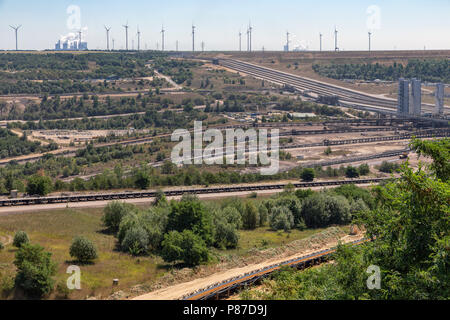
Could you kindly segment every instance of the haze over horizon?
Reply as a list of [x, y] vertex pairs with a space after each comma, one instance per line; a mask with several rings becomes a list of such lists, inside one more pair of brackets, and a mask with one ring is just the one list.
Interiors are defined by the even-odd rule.
[[[246, 31], [250, 20], [253, 27], [253, 51], [270, 50], [281, 51], [286, 42], [286, 30], [291, 33], [290, 49], [319, 50], [319, 33], [323, 33], [323, 50], [334, 50], [334, 26], [338, 31], [338, 45], [341, 50], [368, 50], [368, 31], [372, 30], [372, 50], [421, 50], [450, 49], [450, 20], [448, 16], [450, 9], [450, 0], [419, 1], [415, 0], [381, 1], [354, 0], [337, 2], [329, 0], [314, 2], [287, 0], [274, 1], [264, 0], [230, 0], [226, 2], [199, 0], [188, 1], [170, 0], [164, 2], [131, 0], [127, 1], [106, 0], [88, 1], [84, 0], [58, 1], [0, 0], [0, 50], [11, 50], [15, 48], [14, 32], [9, 25], [23, 25], [19, 32], [19, 50], [34, 50], [53, 49], [56, 42], [61, 38], [73, 36], [78, 30], [73, 26], [80, 26], [84, 31], [83, 40], [88, 42], [89, 50], [106, 49], [106, 35], [104, 25], [111, 26], [110, 47], [115, 39], [115, 49], [125, 49], [125, 31], [122, 25], [129, 22], [129, 49], [137, 48], [137, 26], [141, 31], [141, 49], [152, 49], [161, 48], [161, 28], [164, 23], [166, 50], [174, 50], [178, 39], [180, 51], [192, 50], [191, 25], [196, 25], [196, 47], [199, 51], [203, 40], [207, 51], [239, 50], [238, 32], [242, 31], [242, 50], [246, 51]], [[74, 18], [75, 11], [67, 11], [70, 6], [80, 9], [80, 21]]]

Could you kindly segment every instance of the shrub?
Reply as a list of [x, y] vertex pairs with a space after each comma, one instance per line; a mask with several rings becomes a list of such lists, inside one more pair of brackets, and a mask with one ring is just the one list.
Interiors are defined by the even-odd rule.
[[220, 212], [219, 210], [218, 214], [219, 214], [224, 218], [227, 223], [234, 225], [236, 229], [241, 229], [243, 224], [241, 215], [237, 209], [233, 207], [226, 207]]
[[288, 208], [292, 214], [294, 218], [294, 224], [298, 224], [300, 223], [302, 219], [301, 212], [301, 203], [296, 196], [292, 195], [288, 195], [290, 196], [285, 196], [277, 198], [275, 201], [275, 206], [284, 206]]
[[272, 229], [277, 230], [281, 230], [288, 231], [292, 229], [294, 225], [294, 217], [291, 212], [287, 207], [283, 206], [277, 206], [272, 209], [270, 217], [270, 225]]
[[238, 244], [239, 240], [239, 235], [236, 226], [232, 224], [225, 221], [225, 219], [220, 219], [215, 222], [215, 246], [221, 248], [236, 248]]
[[259, 226], [261, 227], [266, 225], [268, 221], [268, 216], [269, 216], [267, 207], [262, 203], [261, 203], [258, 208], [259, 214]]
[[182, 261], [188, 265], [195, 266], [208, 261], [209, 257], [209, 252], [203, 239], [198, 235], [189, 230], [185, 230], [181, 233], [174, 231], [166, 234], [162, 243], [162, 256], [165, 261], [168, 262]]
[[256, 229], [259, 223], [259, 216], [258, 211], [255, 206], [252, 202], [249, 202], [245, 204], [245, 208], [244, 213], [242, 217], [243, 224], [243, 228], [247, 230], [251, 230]]
[[358, 169], [358, 171], [361, 176], [365, 176], [369, 174], [370, 172], [370, 168], [368, 164], [361, 164]]
[[90, 240], [80, 236], [74, 239], [70, 248], [70, 253], [71, 257], [76, 258], [78, 262], [86, 263], [90, 262], [98, 257], [97, 252], [97, 250], [93, 243]]
[[13, 245], [18, 248], [22, 247], [23, 245], [29, 243], [29, 238], [26, 232], [22, 231], [18, 231], [14, 236]]
[[147, 253], [149, 243], [149, 239], [147, 233], [142, 227], [137, 226], [132, 228], [127, 231], [123, 240], [121, 246], [122, 251], [127, 252], [134, 256], [138, 256]]
[[0, 240], [0, 250], [3, 250], [4, 249], [4, 245]]
[[23, 244], [17, 252], [15, 258], [14, 264], [17, 268], [17, 273], [15, 279], [16, 286], [24, 290], [24, 293], [29, 296], [39, 298], [50, 293], [52, 290], [54, 285], [54, 281], [52, 278], [56, 273], [56, 264], [51, 259], [51, 253], [44, 251], [44, 248], [38, 245]]
[[35, 195], [44, 196], [52, 192], [53, 185], [52, 181], [49, 177], [45, 176], [35, 175], [28, 179], [27, 184], [26, 190], [29, 195]]
[[209, 212], [205, 207], [203, 203], [201, 203], [197, 197], [188, 196], [184, 196], [180, 202], [172, 202], [168, 219], [168, 223], [167, 227], [168, 231], [177, 231], [182, 232], [185, 230], [191, 230], [203, 238], [208, 245], [212, 245], [214, 240], [213, 237], [213, 219], [212, 212]]
[[397, 171], [400, 169], [400, 165], [399, 164], [386, 161], [383, 161], [381, 165], [380, 166], [379, 171], [386, 173], [392, 173]]
[[345, 173], [346, 177], [351, 178], [355, 178], [359, 177], [359, 173], [358, 169], [352, 166], [348, 166], [345, 171]]
[[351, 216], [349, 203], [345, 197], [341, 196], [332, 195], [328, 193], [317, 193], [305, 199], [302, 208], [302, 216], [307, 227], [314, 228], [326, 227], [332, 224], [341, 224], [350, 222]]
[[304, 168], [301, 174], [301, 179], [306, 182], [310, 182], [314, 181], [315, 177], [315, 173], [314, 169], [310, 168]]
[[135, 211], [136, 207], [133, 205], [122, 202], [117, 201], [113, 201], [107, 205], [104, 209], [104, 214], [102, 218], [103, 223], [109, 230], [113, 232], [117, 232], [119, 228], [121, 222], [124, 216], [131, 212]]
[[352, 202], [350, 206], [350, 211], [353, 216], [357, 215], [357, 214], [369, 211], [369, 207], [367, 205], [362, 199], [358, 199], [358, 200]]

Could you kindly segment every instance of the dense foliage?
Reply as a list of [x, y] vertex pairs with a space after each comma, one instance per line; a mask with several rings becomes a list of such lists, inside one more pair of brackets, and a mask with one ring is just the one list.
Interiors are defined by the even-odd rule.
[[371, 64], [339, 64], [323, 65], [317, 64], [313, 65], [313, 70], [323, 76], [336, 79], [349, 79], [370, 80], [372, 81], [377, 79], [391, 81], [395, 81], [402, 77], [409, 78], [418, 78], [423, 81], [434, 82], [439, 82], [450, 83], [450, 60], [446, 59], [438, 60], [416, 60], [411, 60], [405, 65], [394, 62], [393, 65], [384, 65], [379, 63]]
[[[396, 300], [413, 299], [448, 299], [450, 295], [450, 276], [448, 270], [450, 263], [450, 257], [448, 251], [450, 239], [449, 230], [450, 204], [449, 169], [448, 154], [450, 150], [450, 139], [443, 139], [439, 141], [426, 141], [414, 140], [411, 144], [411, 148], [422, 155], [432, 158], [432, 164], [413, 171], [407, 162], [401, 169], [401, 178], [386, 185], [375, 188], [377, 203], [369, 211], [359, 204], [354, 207], [359, 207], [356, 221], [365, 227], [368, 236], [373, 241], [360, 247], [348, 246], [340, 246], [335, 255], [335, 263], [301, 272], [285, 270], [275, 275], [272, 281], [266, 282], [264, 291], [246, 292], [243, 298], [272, 299], [390, 299]], [[371, 274], [366, 272], [371, 265], [380, 267], [381, 285], [379, 289], [369, 290], [366, 282]]]

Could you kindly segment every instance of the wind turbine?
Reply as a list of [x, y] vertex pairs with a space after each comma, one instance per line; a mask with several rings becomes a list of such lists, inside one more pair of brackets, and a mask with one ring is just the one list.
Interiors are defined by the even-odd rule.
[[320, 51], [322, 51], [322, 40], [323, 34], [321, 33], [319, 33], [320, 39]]
[[335, 52], [337, 52], [339, 50], [338, 45], [338, 32], [336, 26], [335, 27], [335, 32], [334, 30], [335, 38]]
[[192, 26], [192, 51], [195, 52], [195, 28], [196, 28], [193, 24]]
[[138, 43], [138, 47], [137, 50], [140, 51], [140, 37], [141, 33], [139, 29], [139, 25], [137, 28]]
[[290, 34], [288, 30], [286, 33], [287, 38], [286, 47], [286, 51], [289, 52], [289, 42], [290, 44], [289, 36]]
[[125, 26], [124, 24], [123, 27], [125, 28], [126, 34], [126, 49], [128, 52], [128, 27], [129, 29], [128, 20]]
[[162, 35], [162, 51], [166, 50], [165, 49], [165, 32], [164, 25], [162, 25], [161, 33]]
[[239, 31], [239, 50], [241, 53], [242, 49], [242, 33], [243, 32]]
[[16, 51], [18, 51], [18, 31], [21, 27], [22, 25], [17, 26], [15, 27], [10, 25], [10, 26], [15, 32], [16, 47]]
[[250, 49], [250, 31], [248, 27], [247, 29], [247, 50], [249, 53]]
[[203, 40], [201, 44], [202, 48], [202, 52], [204, 52], [205, 44], [205, 43]]
[[253, 27], [251, 26], [251, 22], [250, 20], [249, 27], [249, 43], [250, 53], [252, 50], [252, 35]]
[[110, 51], [109, 42], [109, 33], [111, 29], [111, 27], [107, 27], [106, 24], [104, 27], [106, 31], [107, 37], [107, 51]]
[[369, 53], [371, 50], [371, 38], [372, 32], [369, 31], [368, 33], [369, 41]]

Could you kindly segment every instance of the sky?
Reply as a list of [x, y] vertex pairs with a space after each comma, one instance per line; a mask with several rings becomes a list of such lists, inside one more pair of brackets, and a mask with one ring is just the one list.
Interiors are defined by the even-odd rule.
[[129, 23], [129, 48], [137, 48], [137, 26], [141, 32], [141, 49], [161, 49], [161, 26], [165, 27], [166, 49], [174, 50], [178, 39], [180, 50], [192, 50], [191, 25], [196, 25], [196, 48], [200, 49], [203, 41], [207, 51], [239, 50], [239, 32], [242, 31], [242, 49], [246, 51], [246, 31], [250, 20], [253, 28], [253, 50], [282, 50], [286, 42], [286, 32], [289, 31], [291, 40], [290, 47], [309, 50], [319, 50], [319, 34], [323, 33], [323, 50], [334, 50], [334, 27], [338, 29], [338, 47], [342, 50], [368, 50], [368, 32], [372, 31], [372, 50], [403, 50], [450, 49], [450, 0], [369, 0], [318, 0], [314, 1], [292, 0], [144, 0], [69, 0], [0, 0], [0, 50], [10, 50], [15, 48], [14, 32], [9, 25], [23, 25], [19, 32], [19, 49], [53, 49], [58, 39], [73, 37], [80, 27], [83, 31], [83, 41], [87, 41], [90, 50], [106, 48], [106, 32], [103, 25], [111, 26], [110, 47], [114, 38], [115, 49], [125, 48], [125, 31], [122, 25]]

